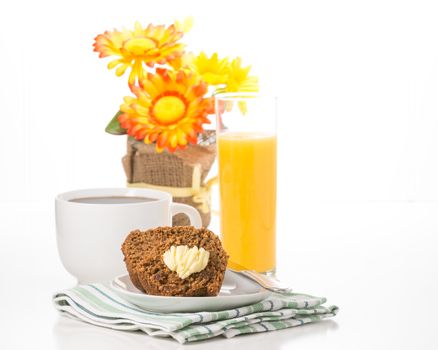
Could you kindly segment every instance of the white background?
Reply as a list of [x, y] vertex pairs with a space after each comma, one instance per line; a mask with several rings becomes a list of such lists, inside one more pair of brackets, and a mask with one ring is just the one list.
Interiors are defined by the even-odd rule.
[[433, 1], [256, 1], [246, 2], [136, 1], [72, 2], [43, 0], [3, 2], [0, 6], [1, 81], [0, 92], [2, 131], [0, 142], [2, 200], [45, 200], [64, 189], [123, 184], [124, 176], [120, 163], [125, 140], [105, 134], [103, 130], [127, 93], [126, 78], [118, 78], [106, 68], [107, 60], [98, 59], [91, 46], [96, 35], [106, 30], [132, 26], [134, 21], [161, 23], [170, 23], [176, 18], [193, 15], [196, 24], [185, 40], [194, 51], [218, 52], [222, 55], [241, 55], [244, 63], [252, 64], [264, 89], [281, 96], [279, 178], [280, 200], [434, 200], [438, 199], [438, 118], [438, 34], [437, 10]]
[[[164, 23], [190, 15], [195, 19], [194, 27], [184, 40], [192, 50], [242, 57], [244, 64], [252, 64], [264, 91], [280, 96], [278, 212], [279, 271], [302, 290], [326, 295], [346, 309], [344, 323], [340, 314], [336, 341], [319, 340], [335, 348], [360, 346], [345, 340], [365, 337], [351, 316], [358, 299], [367, 298], [360, 291], [368, 291], [369, 307], [379, 300], [374, 287], [388, 300], [405, 288], [413, 288], [397, 298], [401, 304], [411, 297], [417, 300], [436, 295], [438, 214], [438, 7], [435, 1], [178, 1], [14, 1], [0, 2], [0, 272], [2, 276], [28, 276], [40, 303], [29, 302], [30, 307], [47, 316], [43, 322], [22, 312], [7, 316], [16, 323], [24, 318], [43, 327], [59, 327], [46, 304], [51, 292], [73, 283], [56, 257], [53, 198], [58, 192], [87, 187], [125, 186], [125, 179], [120, 160], [125, 151], [125, 138], [104, 134], [104, 128], [128, 92], [125, 78], [118, 78], [92, 50], [93, 37], [106, 30], [132, 26], [134, 21]], [[372, 331], [381, 344], [404, 346], [419, 344], [430, 347], [436, 322], [429, 313], [423, 312], [424, 328], [408, 333], [406, 324], [393, 323], [386, 337], [381, 327]], [[40, 344], [54, 344], [61, 349], [63, 336], [43, 332], [34, 333]], [[1, 285], [4, 295], [14, 305], [17, 288], [3, 279]], [[21, 250], [33, 263], [13, 266], [9, 263]], [[311, 330], [301, 338], [300, 346], [315, 345]], [[17, 326], [10, 333], [22, 342], [26, 340]], [[268, 335], [272, 341], [282, 341], [289, 336]], [[32, 291], [22, 286], [21, 301]], [[393, 343], [401, 331], [403, 340]], [[417, 310], [403, 316], [419, 315]]]

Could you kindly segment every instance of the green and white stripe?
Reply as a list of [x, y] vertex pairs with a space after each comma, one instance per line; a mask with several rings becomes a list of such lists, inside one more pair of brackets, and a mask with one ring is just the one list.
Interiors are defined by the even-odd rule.
[[339, 309], [335, 306], [324, 307], [326, 299], [309, 295], [293, 293], [286, 295], [275, 294], [261, 302], [252, 305], [224, 311], [210, 312], [163, 314], [145, 311], [119, 297], [107, 287], [101, 284], [91, 284], [77, 286], [54, 295], [53, 300], [56, 309], [67, 316], [100, 326], [113, 329], [131, 331], [140, 330], [152, 336], [171, 337], [181, 343], [191, 342], [214, 337], [221, 335], [228, 338], [243, 334], [264, 332], [278, 330], [318, 321], [336, 315]]

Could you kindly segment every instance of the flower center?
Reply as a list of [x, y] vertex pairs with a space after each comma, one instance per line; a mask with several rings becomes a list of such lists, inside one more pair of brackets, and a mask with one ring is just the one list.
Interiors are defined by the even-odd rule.
[[165, 125], [171, 124], [177, 121], [183, 117], [186, 111], [186, 106], [184, 102], [179, 97], [171, 96], [165, 96], [158, 99], [155, 103], [153, 107], [153, 113], [155, 118], [161, 123]]
[[144, 37], [140, 37], [142, 38], [136, 38], [130, 39], [126, 42], [123, 44], [124, 48], [130, 52], [135, 55], [141, 55], [157, 46], [155, 41], [151, 39]]

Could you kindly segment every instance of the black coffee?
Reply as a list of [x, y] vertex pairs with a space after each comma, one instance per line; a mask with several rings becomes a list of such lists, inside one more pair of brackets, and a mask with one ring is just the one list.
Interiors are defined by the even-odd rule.
[[90, 204], [128, 204], [137, 203], [150, 202], [158, 199], [144, 197], [126, 196], [103, 196], [101, 197], [89, 197], [77, 198], [69, 200], [71, 202]]

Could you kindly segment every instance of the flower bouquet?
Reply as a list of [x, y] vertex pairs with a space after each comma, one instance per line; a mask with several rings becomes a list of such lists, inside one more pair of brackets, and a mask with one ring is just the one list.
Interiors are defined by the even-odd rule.
[[[127, 152], [122, 161], [129, 186], [163, 190], [171, 193], [175, 201], [192, 205], [200, 212], [204, 226], [208, 226], [210, 219], [210, 187], [216, 179], [205, 180], [216, 156], [215, 133], [211, 130], [205, 130], [203, 125], [210, 124], [210, 117], [214, 112], [214, 95], [223, 92], [250, 92], [258, 90], [257, 78], [250, 75], [250, 66], [243, 67], [240, 57], [232, 58], [220, 58], [216, 52], [210, 56], [203, 52], [196, 54], [187, 51], [181, 40], [191, 27], [192, 21], [188, 19], [182, 22], [177, 21], [169, 26], [150, 24], [145, 28], [137, 21], [132, 31], [127, 29], [108, 31], [95, 37], [94, 48], [101, 58], [110, 57], [114, 58], [108, 63], [108, 69], [115, 69], [116, 76], [122, 76], [128, 71], [128, 86], [132, 95], [126, 97], [115, 115], [106, 128], [107, 132], [118, 135], [128, 135]], [[181, 214], [173, 219], [173, 225], [187, 225], [189, 220]]]

